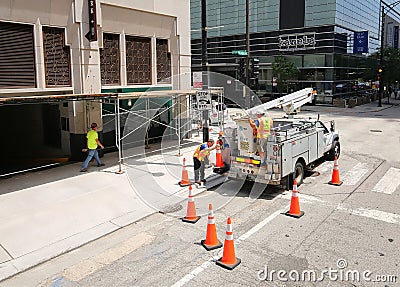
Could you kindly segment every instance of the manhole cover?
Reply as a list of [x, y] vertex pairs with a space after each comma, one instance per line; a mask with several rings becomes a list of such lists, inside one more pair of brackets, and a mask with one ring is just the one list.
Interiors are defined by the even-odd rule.
[[168, 205], [163, 207], [159, 212], [163, 214], [170, 213], [172, 213], [182, 210], [183, 208], [181, 204], [176, 204], [172, 205]]
[[382, 132], [382, 130], [378, 130], [372, 129], [374, 130], [370, 130], [370, 132], [374, 132], [378, 133]]
[[166, 175], [162, 172], [155, 172], [151, 174], [153, 175], [151, 176], [158, 177]]

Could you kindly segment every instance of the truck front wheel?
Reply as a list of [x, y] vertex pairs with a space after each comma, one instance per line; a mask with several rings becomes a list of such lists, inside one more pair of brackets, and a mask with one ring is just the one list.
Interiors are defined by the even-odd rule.
[[294, 180], [296, 180], [298, 186], [299, 186], [303, 183], [304, 175], [304, 168], [303, 164], [299, 161], [298, 161], [295, 166], [294, 171]]
[[334, 157], [339, 158], [340, 154], [340, 143], [336, 140], [335, 140], [332, 145], [332, 147], [330, 151], [325, 154], [325, 159], [329, 161], [332, 161], [336, 158]]

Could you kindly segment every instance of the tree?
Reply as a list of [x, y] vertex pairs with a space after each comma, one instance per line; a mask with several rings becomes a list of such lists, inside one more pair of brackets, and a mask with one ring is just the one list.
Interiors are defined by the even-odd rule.
[[[383, 48], [383, 63], [381, 64], [382, 70], [382, 78], [385, 85], [392, 84], [396, 82], [396, 81], [400, 81], [400, 50], [396, 48], [391, 47]], [[377, 76], [379, 65], [379, 56], [380, 56], [379, 52], [375, 52], [365, 59], [365, 70], [363, 74], [364, 80], [370, 80], [375, 81], [377, 80]]]
[[289, 81], [292, 80], [296, 79], [299, 73], [299, 71], [295, 64], [286, 60], [285, 56], [279, 55], [281, 56], [277, 56], [272, 64], [273, 74], [277, 79], [277, 88], [278, 92], [282, 93], [284, 91], [288, 92], [289, 85]]

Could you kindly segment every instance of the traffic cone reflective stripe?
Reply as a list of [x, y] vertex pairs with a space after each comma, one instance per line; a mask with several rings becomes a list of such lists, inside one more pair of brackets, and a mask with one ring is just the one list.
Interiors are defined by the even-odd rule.
[[197, 216], [196, 211], [195, 204], [192, 192], [192, 187], [193, 186], [189, 185], [189, 190], [188, 203], [186, 216], [183, 219], [182, 217], [182, 221], [192, 223], [196, 223], [200, 218], [200, 216]]
[[186, 160], [184, 157], [183, 161], [182, 178], [180, 182], [179, 181], [179, 185], [183, 187], [184, 186], [188, 186], [190, 185], [190, 181], [188, 176], [188, 172], [186, 166]]
[[332, 174], [332, 178], [329, 184], [339, 186], [343, 184], [343, 183], [344, 182], [340, 181], [340, 177], [338, 163], [338, 159], [336, 156], [334, 159], [334, 165]]
[[225, 240], [224, 242], [223, 257], [216, 261], [216, 264], [227, 269], [231, 270], [233, 269], [241, 263], [241, 259], [237, 258], [236, 258], [235, 254], [233, 237], [232, 226], [230, 217], [228, 217], [227, 222], [227, 227]]
[[202, 246], [209, 251], [210, 250], [216, 249], [222, 247], [222, 243], [218, 240], [216, 230], [215, 220], [213, 211], [212, 204], [209, 204], [208, 224], [207, 225], [206, 239], [201, 241]]
[[222, 154], [219, 146], [218, 148], [217, 146], [216, 151], [216, 163], [215, 167], [218, 168], [223, 168], [224, 166], [224, 164], [222, 158]]
[[299, 218], [304, 215], [304, 212], [300, 210], [300, 207], [298, 195], [297, 184], [296, 180], [294, 180], [292, 194], [290, 207], [289, 211], [285, 213], [287, 215], [292, 217]]

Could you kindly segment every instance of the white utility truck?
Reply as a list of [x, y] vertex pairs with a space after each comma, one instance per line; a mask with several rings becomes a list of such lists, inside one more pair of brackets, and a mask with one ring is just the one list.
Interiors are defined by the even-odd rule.
[[[313, 97], [312, 88], [307, 88], [247, 110], [242, 115], [233, 119], [237, 125], [237, 129], [233, 134], [235, 139], [231, 139], [231, 164], [228, 176], [231, 179], [239, 179], [274, 185], [279, 185], [283, 179], [287, 179], [289, 184], [295, 179], [299, 185], [303, 182], [305, 168], [312, 167], [315, 162], [320, 159], [332, 160], [340, 155], [339, 135], [335, 128], [335, 121], [330, 121], [329, 128], [317, 118], [296, 118], [292, 116], [299, 111], [301, 106], [308, 102], [311, 102]], [[258, 113], [267, 113], [270, 108], [282, 107], [287, 116], [273, 119], [273, 126], [267, 140], [266, 161], [263, 165], [257, 153], [256, 137], [248, 121], [249, 116], [254, 119]]]

